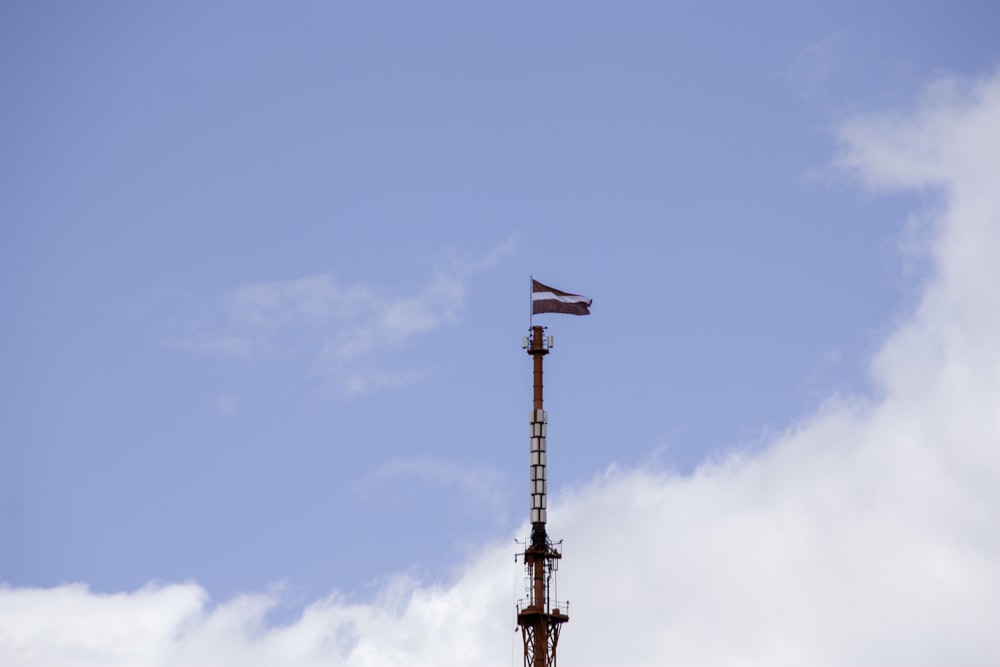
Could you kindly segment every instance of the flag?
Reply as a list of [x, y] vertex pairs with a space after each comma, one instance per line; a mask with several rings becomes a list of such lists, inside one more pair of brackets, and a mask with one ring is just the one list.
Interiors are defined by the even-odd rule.
[[592, 302], [590, 298], [566, 292], [552, 288], [532, 279], [532, 314], [536, 314], [550, 312], [577, 315], [590, 315], [589, 308]]

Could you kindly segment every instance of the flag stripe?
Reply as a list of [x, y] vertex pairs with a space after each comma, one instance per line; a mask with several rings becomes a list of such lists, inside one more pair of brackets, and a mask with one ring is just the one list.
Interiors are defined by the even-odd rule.
[[573, 294], [547, 286], [533, 279], [533, 293], [547, 292], [564, 296], [578, 296], [580, 295]]
[[534, 292], [532, 297], [533, 301], [554, 300], [568, 303], [583, 302], [589, 304], [591, 303], [591, 299], [578, 295], [571, 295], [563, 293], [545, 292]]
[[532, 314], [551, 313], [559, 313], [577, 315], [590, 315], [588, 302], [576, 302], [570, 303], [554, 300], [541, 300], [533, 302]]

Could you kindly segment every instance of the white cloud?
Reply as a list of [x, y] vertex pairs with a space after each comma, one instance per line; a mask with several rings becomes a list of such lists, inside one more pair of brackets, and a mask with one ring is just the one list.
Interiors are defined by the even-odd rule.
[[418, 667], [445, 664], [496, 664], [493, 656], [484, 662], [483, 656], [509, 655], [513, 612], [507, 602], [511, 580], [494, 576], [497, 571], [511, 572], [511, 556], [506, 550], [496, 549], [463, 572], [463, 587], [417, 587], [413, 581], [400, 577], [389, 583], [373, 603], [356, 605], [335, 596], [311, 604], [294, 622], [283, 626], [268, 626], [264, 616], [276, 601], [268, 595], [242, 596], [209, 609], [204, 591], [194, 584], [151, 587], [132, 593], [99, 596], [78, 585], [49, 589], [0, 589], [0, 664], [10, 667], [41, 665], [48, 667], [77, 667], [82, 665], [108, 667], [271, 667], [275, 665], [313, 666], [406, 664]]
[[162, 587], [147, 587], [132, 593], [99, 596], [80, 585], [63, 586], [51, 589], [0, 589], [0, 663], [12, 667], [19, 665], [132, 665], [136, 666], [164, 664], [164, 650], [173, 644], [179, 632], [190, 626], [201, 623], [205, 594], [198, 586], [187, 584]]
[[388, 294], [364, 282], [344, 283], [328, 272], [286, 281], [251, 283], [236, 288], [225, 296], [214, 315], [192, 325], [192, 331], [176, 341], [179, 347], [199, 352], [248, 359], [291, 357], [304, 359], [314, 371], [333, 378], [343, 391], [352, 395], [379, 387], [407, 384], [421, 377], [422, 370], [394, 368], [384, 360], [385, 354], [415, 337], [456, 321], [466, 298], [468, 283], [475, 274], [491, 267], [512, 248], [510, 241], [493, 248], [482, 260], [470, 261], [454, 257], [440, 265], [426, 282], [406, 294]]
[[[872, 363], [880, 395], [870, 399], [833, 399], [765, 447], [708, 462], [688, 477], [647, 469], [610, 473], [554, 499], [549, 523], [566, 540], [559, 595], [573, 601], [560, 649], [563, 665], [638, 665], [989, 666], [1000, 664], [1000, 645], [995, 626], [1000, 612], [1000, 303], [994, 291], [1000, 283], [1000, 189], [990, 186], [1000, 170], [1000, 76], [976, 82], [939, 81], [914, 110], [858, 118], [844, 127], [840, 163], [873, 188], [936, 188], [942, 195], [928, 240], [934, 271], [913, 314], [890, 336]], [[374, 601], [358, 605], [335, 597], [314, 603], [287, 626], [269, 626], [264, 620], [268, 598], [242, 597], [211, 608], [197, 586], [152, 588], [116, 596], [98, 596], [78, 587], [0, 591], [0, 664], [17, 666], [138, 665], [499, 665], [512, 660], [514, 586], [510, 544], [485, 547], [448, 586], [396, 580]]]

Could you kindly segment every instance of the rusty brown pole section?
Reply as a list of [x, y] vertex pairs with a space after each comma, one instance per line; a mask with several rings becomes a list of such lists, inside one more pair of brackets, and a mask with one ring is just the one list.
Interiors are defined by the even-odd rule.
[[544, 337], [543, 333], [544, 329], [542, 326], [533, 326], [529, 350], [529, 354], [533, 356], [533, 408], [537, 410], [543, 409], [543, 358], [549, 351], [544, 346]]
[[[534, 667], [547, 667], [548, 657], [548, 622], [546, 614], [540, 613], [536, 620], [533, 636], [534, 642], [533, 653]], [[545, 611], [544, 600], [544, 557], [536, 554], [534, 568], [534, 603], [540, 610]]]

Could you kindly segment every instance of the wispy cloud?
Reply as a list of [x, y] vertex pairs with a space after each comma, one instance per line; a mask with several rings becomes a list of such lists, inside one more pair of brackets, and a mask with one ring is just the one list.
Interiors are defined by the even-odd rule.
[[332, 377], [342, 390], [353, 395], [379, 387], [403, 385], [420, 378], [424, 371], [418, 368], [397, 368], [385, 363], [385, 352], [398, 348], [411, 339], [457, 321], [467, 295], [470, 281], [476, 274], [494, 266], [512, 247], [509, 241], [490, 250], [485, 256], [470, 260], [454, 254], [438, 264], [428, 279], [405, 294], [391, 293], [363, 281], [346, 282], [329, 272], [283, 281], [250, 283], [236, 287], [224, 296], [217, 305], [209, 309], [211, 314], [191, 323], [188, 333], [175, 339], [176, 346], [197, 352], [249, 359], [293, 357], [304, 359], [313, 370]]
[[[1000, 74], [984, 81], [938, 83], [914, 109], [856, 119], [844, 127], [841, 164], [870, 187], [933, 188], [943, 195], [928, 242], [935, 270], [914, 312], [887, 339], [871, 365], [882, 392], [874, 398], [833, 399], [763, 447], [719, 458], [684, 476], [649, 468], [611, 472], [554, 500], [549, 523], [566, 540], [559, 593], [573, 601], [561, 642], [561, 661], [578, 666], [741, 665], [841, 667], [845, 665], [929, 667], [1000, 664], [995, 625], [1000, 609], [1000, 316], [995, 286], [1000, 284], [1000, 190], [992, 183], [1000, 168]], [[316, 602], [286, 626], [264, 622], [271, 598], [249, 595], [210, 608], [203, 590], [189, 583], [108, 596], [77, 587], [0, 590], [0, 663], [28, 667], [39, 665], [213, 665], [495, 665], [517, 655], [513, 610], [511, 544], [485, 546], [448, 585], [424, 585], [400, 578], [370, 602], [354, 604], [333, 596]], [[383, 474], [436, 477], [449, 471], [403, 462]]]
[[815, 42], [808, 44], [798, 52], [781, 74], [804, 98], [813, 98], [822, 95], [836, 69], [839, 54], [845, 43], [844, 35], [836, 33]]
[[436, 487], [455, 497], [457, 507], [476, 512], [480, 516], [504, 516], [500, 506], [504, 498], [502, 491], [505, 479], [499, 471], [481, 466], [464, 466], [454, 461], [424, 458], [394, 458], [359, 480], [354, 490], [361, 495], [385, 495], [387, 489], [397, 489], [401, 486], [419, 485]]

